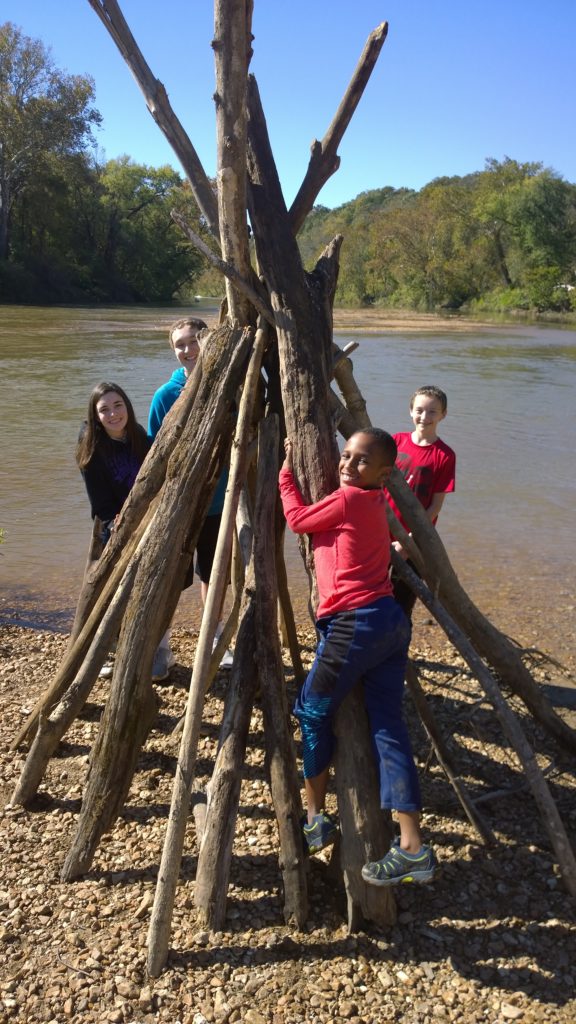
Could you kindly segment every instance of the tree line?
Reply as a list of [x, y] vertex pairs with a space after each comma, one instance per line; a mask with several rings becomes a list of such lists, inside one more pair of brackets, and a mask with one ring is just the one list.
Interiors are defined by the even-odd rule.
[[387, 188], [364, 193], [335, 211], [317, 207], [308, 218], [301, 235], [301, 246], [306, 259], [337, 231], [345, 235], [336, 301], [353, 306], [373, 304], [424, 310], [453, 309], [505, 311], [520, 310], [576, 311], [576, 187], [540, 163], [520, 163], [507, 157], [501, 161], [488, 159], [484, 170], [467, 176], [435, 179], [419, 191]]
[[94, 82], [87, 76], [68, 76], [56, 68], [44, 43], [26, 36], [10, 22], [0, 25], [0, 301], [35, 303], [68, 302], [168, 302], [192, 284], [204, 267], [204, 260], [187, 243], [169, 215], [177, 207], [201, 231], [197, 209], [187, 182], [170, 166], [155, 168], [133, 162], [128, 156], [106, 161], [99, 158], [93, 131], [102, 121], [94, 105]]
[[[169, 302], [197, 290], [214, 295], [223, 292], [222, 279], [183, 237], [169, 215], [176, 207], [202, 232], [201, 220], [187, 181], [169, 166], [155, 168], [133, 162], [128, 156], [106, 161], [99, 157], [94, 134], [102, 118], [94, 106], [94, 84], [89, 76], [69, 76], [56, 68], [46, 46], [8, 22], [0, 27], [0, 302]], [[388, 187], [367, 192], [333, 210], [316, 205], [304, 224], [298, 240], [306, 262], [312, 264], [325, 244], [337, 233], [345, 235], [336, 303], [353, 306], [373, 305], [417, 309], [576, 311], [576, 186], [540, 163], [521, 163], [507, 157], [502, 160], [488, 159], [484, 170], [467, 176], [436, 179], [418, 191]]]

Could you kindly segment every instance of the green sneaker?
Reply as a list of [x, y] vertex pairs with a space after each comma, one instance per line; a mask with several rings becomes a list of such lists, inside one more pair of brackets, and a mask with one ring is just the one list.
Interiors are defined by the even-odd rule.
[[318, 815], [314, 816], [312, 824], [308, 825], [305, 819], [302, 828], [305, 845], [308, 853], [313, 854], [318, 852], [334, 843], [338, 831], [338, 827], [336, 821], [331, 816], [324, 812], [320, 812]]
[[388, 852], [380, 861], [367, 863], [362, 869], [362, 877], [369, 884], [379, 886], [389, 886], [407, 883], [415, 883], [419, 884], [428, 883], [432, 881], [439, 865], [435, 855], [430, 847], [423, 845], [419, 853], [415, 855], [408, 854], [400, 848], [398, 844], [394, 843]]

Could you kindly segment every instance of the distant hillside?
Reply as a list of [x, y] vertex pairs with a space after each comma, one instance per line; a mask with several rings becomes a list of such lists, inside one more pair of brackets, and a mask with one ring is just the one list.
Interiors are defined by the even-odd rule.
[[326, 244], [337, 234], [346, 234], [353, 224], [356, 228], [367, 226], [376, 213], [406, 204], [416, 193], [409, 189], [396, 189], [389, 187], [362, 192], [355, 198], [333, 209], [320, 205], [315, 206], [308, 216], [298, 237], [299, 246], [305, 266], [310, 269]]
[[307, 218], [298, 239], [305, 267], [311, 269], [326, 244], [337, 234], [344, 234], [336, 299], [338, 305], [354, 307], [371, 305], [419, 310], [455, 309], [570, 313], [576, 310], [576, 186], [540, 163], [520, 163], [507, 157], [502, 161], [487, 159], [485, 169], [471, 175], [437, 178], [418, 191], [388, 187], [365, 192], [333, 210], [317, 205]]

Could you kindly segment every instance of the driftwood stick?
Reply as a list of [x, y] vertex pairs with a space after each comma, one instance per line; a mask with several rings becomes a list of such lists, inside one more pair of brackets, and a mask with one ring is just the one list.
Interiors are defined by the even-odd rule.
[[[243, 603], [242, 622], [239, 632], [237, 652], [229, 684], [217, 758], [209, 790], [208, 810], [203, 840], [199, 855], [194, 897], [201, 923], [213, 930], [220, 930], [224, 924], [231, 859], [243, 767], [256, 681], [262, 671], [261, 634], [276, 634], [275, 622], [263, 622], [258, 610], [263, 588], [269, 590], [273, 567], [269, 562], [270, 543], [263, 545], [262, 537], [269, 533], [273, 520], [272, 511], [276, 496], [276, 472], [269, 473], [270, 452], [260, 445], [254, 517], [253, 554], [248, 571]], [[277, 459], [278, 435], [273, 438]], [[287, 815], [290, 809], [283, 807], [282, 813]], [[298, 812], [292, 816], [298, 824]], [[293, 776], [295, 782], [296, 775], [294, 763]]]
[[143, 94], [148, 109], [177, 156], [190, 182], [194, 196], [212, 234], [218, 241], [219, 237], [217, 204], [212, 186], [199, 158], [182, 125], [172, 109], [165, 87], [153, 74], [134, 38], [116, 0], [87, 0], [114, 41]]
[[354, 378], [352, 362], [334, 342], [333, 348], [334, 356], [334, 376], [343, 395], [346, 407], [353, 417], [358, 429], [371, 426], [370, 418], [367, 413], [367, 407], [366, 402]]
[[[207, 811], [199, 854], [194, 894], [199, 922], [215, 931], [221, 930], [224, 926], [231, 859], [244, 762], [257, 676], [253, 668], [256, 654], [256, 636], [253, 573], [248, 573], [244, 602], [233, 665], [230, 675], [216, 761], [208, 792]], [[150, 960], [149, 971], [154, 977], [152, 955], [155, 951], [150, 941]], [[156, 970], [160, 970], [163, 964], [159, 960]]]
[[[251, 268], [246, 217], [246, 82], [251, 53], [251, 25], [252, 3], [247, 4], [245, 0], [214, 0], [214, 35], [213, 46], [216, 75], [216, 89], [215, 94], [217, 153], [217, 189], [221, 247], [223, 260], [228, 264], [233, 265], [243, 279], [247, 280], [251, 273]], [[244, 325], [254, 323], [254, 310], [244, 292], [235, 289], [230, 278], [226, 276], [226, 293], [229, 316]]]
[[100, 558], [85, 577], [79, 598], [69, 644], [73, 644], [107, 579], [123, 555], [124, 548], [131, 543], [135, 548], [135, 542], [131, 539], [154, 498], [158, 495], [164, 483], [170, 458], [181, 436], [196, 399], [202, 376], [202, 359], [201, 357], [181, 394], [166, 416], [150, 451], [146, 457], [128, 497], [116, 521], [116, 526]]
[[523, 769], [558, 861], [567, 890], [576, 897], [576, 859], [559, 813], [532, 749], [526, 738], [517, 717], [509, 707], [496, 681], [468, 639], [448, 612], [425, 584], [401, 558], [397, 556], [393, 560], [396, 571], [413, 590], [437, 620], [450, 640], [465, 660], [483, 688], [495, 711], [505, 734], [513, 747]]
[[88, 870], [99, 840], [121, 810], [148, 727], [147, 715], [152, 696], [151, 673], [154, 651], [175, 610], [201, 527], [217, 482], [228, 454], [233, 417], [232, 402], [244, 373], [251, 335], [229, 325], [212, 333], [203, 350], [204, 373], [193, 412], [171, 457], [157, 512], [157, 526], [144, 549], [123, 621], [109, 696], [93, 748], [82, 806], [73, 843], [62, 869], [61, 879], [67, 882]]
[[267, 768], [280, 837], [280, 862], [284, 886], [284, 919], [302, 927], [306, 920], [308, 907], [305, 860], [300, 821], [302, 812], [294, 745], [290, 725], [277, 623], [277, 601], [275, 525], [275, 512], [277, 500], [278, 454], [279, 438], [278, 417], [274, 415], [260, 423], [257, 495], [255, 515], [254, 548], [256, 630], [257, 659], [264, 723]]
[[419, 681], [417, 669], [413, 662], [409, 660], [406, 671], [406, 683], [414, 704], [429, 738], [438, 761], [453, 788], [458, 799], [468, 819], [485, 843], [490, 845], [495, 843], [496, 839], [493, 832], [484, 818], [478, 810], [465, 785], [454, 771], [451, 762], [444, 737]]
[[360, 682], [348, 695], [339, 709], [334, 722], [336, 741], [334, 765], [340, 823], [341, 841], [333, 856], [339, 855], [346, 893], [348, 931], [352, 933], [362, 928], [368, 919], [384, 927], [393, 924], [396, 919], [396, 903], [391, 889], [366, 885], [361, 876], [361, 868], [364, 863], [380, 858], [389, 847], [392, 837], [390, 818], [381, 811], [376, 763], [369, 734], [368, 721]]
[[305, 177], [290, 210], [290, 220], [295, 235], [299, 232], [320, 191], [330, 176], [338, 170], [340, 162], [337, 152], [338, 147], [365, 89], [386, 38], [388, 27], [387, 22], [383, 22], [369, 36], [347, 89], [335, 115], [322, 141], [315, 140], [311, 148], [311, 156]]
[[290, 595], [284, 552], [285, 521], [283, 515], [280, 502], [278, 497], [276, 505], [276, 572], [279, 601], [285, 633], [285, 638], [289, 651], [296, 682], [301, 685], [305, 677], [305, 673], [302, 662], [293, 608]]
[[[105, 584], [104, 588], [80, 632], [68, 648], [53, 680], [39, 699], [11, 744], [11, 749], [15, 749], [30, 736], [41, 715], [48, 715], [69, 687], [82, 665], [99, 623], [122, 580], [138, 547], [139, 542], [151, 517], [151, 512], [122, 553], [121, 557], [113, 569]], [[123, 591], [124, 603], [115, 603], [110, 615], [106, 619], [106, 625], [101, 627], [99, 643], [94, 648], [94, 662], [97, 674], [103, 664], [122, 616], [128, 593]]]
[[226, 574], [215, 567], [216, 563], [228, 565], [236, 511], [243, 483], [252, 409], [258, 383], [266, 332], [261, 327], [257, 332], [241, 399], [221, 528], [203, 616], [192, 674], [168, 824], [148, 936], [148, 972], [155, 977], [161, 972], [167, 958], [174, 901], [181, 860], [191, 788], [193, 783], [205, 690], [206, 672], [210, 658], [212, 640], [226, 584]]
[[459, 582], [437, 530], [430, 523], [422, 506], [407, 484], [399, 470], [395, 467], [390, 477], [387, 486], [412, 532], [421, 552], [426, 552], [424, 577], [431, 590], [441, 598], [443, 605], [478, 652], [493, 668], [501, 680], [521, 698], [532, 714], [563, 747], [576, 754], [576, 732], [556, 713], [524, 664], [519, 651], [477, 608]]
[[[230, 614], [224, 624], [221, 637], [213, 651], [206, 674], [205, 686], [208, 691], [219, 668], [221, 657], [236, 632], [244, 588], [245, 569], [250, 560], [250, 553], [252, 525], [244, 517], [246, 507], [242, 500], [243, 490], [236, 518], [236, 532], [232, 558], [232, 581], [233, 603]], [[170, 738], [174, 740], [180, 735], [186, 720], [186, 713], [179, 718], [170, 734]], [[239, 536], [243, 538], [243, 544], [238, 540]], [[249, 531], [250, 540], [246, 537]]]
[[95, 633], [86, 658], [72, 684], [48, 718], [41, 714], [37, 732], [11, 799], [12, 805], [27, 804], [36, 793], [50, 759], [64, 734], [81, 711], [97, 679], [102, 662], [106, 654], [117, 623], [126, 605], [136, 572], [139, 557], [143, 549], [152, 525], [152, 521], [144, 533], [132, 559]]
[[192, 228], [177, 210], [171, 210], [171, 216], [188, 238], [196, 247], [204, 255], [234, 284], [239, 291], [243, 293], [262, 317], [273, 326], [275, 322], [272, 310], [248, 281], [241, 275], [237, 269], [213, 253], [203, 240]]

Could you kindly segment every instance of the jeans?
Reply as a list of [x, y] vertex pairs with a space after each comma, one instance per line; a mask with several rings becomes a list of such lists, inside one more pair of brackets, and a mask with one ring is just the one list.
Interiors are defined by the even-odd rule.
[[316, 622], [319, 639], [315, 660], [295, 704], [294, 713], [301, 725], [303, 745], [304, 776], [309, 779], [318, 775], [331, 763], [334, 746], [332, 721], [341, 703], [359, 680], [363, 680], [365, 704], [368, 716], [372, 743], [380, 778], [380, 799], [382, 808], [417, 812], [421, 807], [420, 789], [407, 729], [402, 714], [405, 671], [411, 634], [410, 621], [392, 597], [382, 597], [369, 606], [324, 617]]

